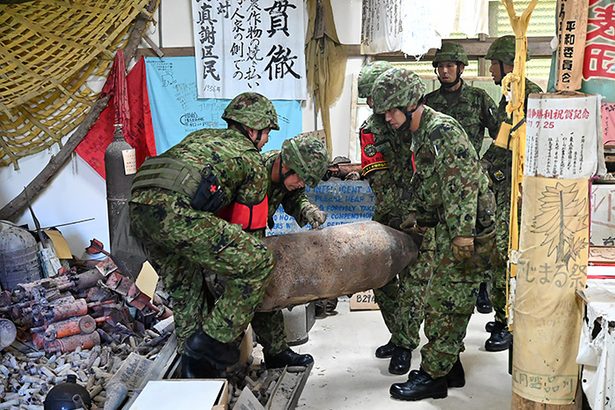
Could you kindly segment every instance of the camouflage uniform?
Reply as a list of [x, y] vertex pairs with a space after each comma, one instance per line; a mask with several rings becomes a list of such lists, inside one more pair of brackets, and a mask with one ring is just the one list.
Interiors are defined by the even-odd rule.
[[[293, 217], [301, 228], [312, 221], [306, 213], [312, 208], [316, 206], [309, 201], [304, 188], [288, 191], [281, 180], [277, 183], [270, 181], [268, 192], [269, 206], [268, 215], [271, 219], [281, 203], [285, 213]], [[282, 312], [278, 310], [274, 312], [257, 312], [252, 322], [252, 326], [258, 341], [263, 347], [265, 354], [274, 355], [288, 349], [284, 331], [284, 321]], [[327, 154], [323, 144], [316, 144], [309, 141], [299, 148], [312, 154], [308, 157], [300, 153], [295, 155], [300, 161], [307, 160], [304, 167], [296, 166], [297, 172], [308, 185], [314, 187], [327, 170]], [[282, 157], [280, 149], [263, 153], [265, 169], [270, 177], [276, 171], [272, 168], [277, 157]], [[293, 161], [289, 159], [281, 159], [287, 166], [292, 165]], [[270, 218], [270, 228], [272, 223]]]
[[[469, 319], [473, 311], [478, 285], [483, 277], [482, 270], [487, 263], [481, 259], [459, 262], [450, 254], [451, 244], [456, 237], [475, 237], [477, 228], [477, 218], [483, 221], [483, 229], [489, 226], [493, 229], [493, 215], [483, 215], [483, 211], [479, 212], [478, 200], [483, 196], [493, 198], [488, 189], [488, 179], [482, 170], [475, 150], [458, 122], [452, 118], [424, 106], [420, 119], [419, 129], [407, 132], [416, 165], [416, 171], [407, 189], [411, 194], [410, 203], [419, 226], [435, 226], [436, 264], [425, 298], [425, 333], [430, 341], [423, 347], [421, 368], [434, 378], [446, 376], [457, 360], [459, 353], [463, 348], [463, 340]], [[417, 75], [407, 70], [390, 70], [379, 77], [373, 89], [375, 112], [382, 113], [392, 108], [418, 103], [424, 91], [424, 85]], [[480, 245], [475, 248], [479, 255], [488, 258], [491, 252], [488, 245]]]
[[[407, 187], [413, 172], [411, 159], [410, 142], [399, 139], [394, 130], [386, 123], [382, 114], [372, 114], [361, 127], [362, 162], [363, 174], [368, 181], [375, 196], [375, 208], [373, 220], [393, 227], [397, 229], [404, 214], [403, 205], [405, 199], [404, 187]], [[433, 258], [433, 232], [431, 231], [423, 242], [420, 258], [415, 265], [407, 267], [382, 288], [374, 289], [375, 300], [378, 304], [385, 323], [391, 334], [391, 344], [413, 351], [420, 344], [419, 329], [423, 319], [422, 296], [431, 275], [431, 262]], [[371, 89], [378, 76], [393, 67], [390, 63], [378, 61], [364, 67], [361, 71], [358, 81], [359, 96], [363, 98], [371, 96]], [[366, 145], [364, 133], [373, 134], [374, 142]]]
[[[486, 128], [493, 139], [497, 136], [499, 125], [495, 117], [496, 109], [495, 103], [485, 91], [479, 88], [467, 85], [460, 77], [461, 86], [457, 91], [449, 92], [443, 87], [433, 91], [425, 96], [425, 104], [438, 111], [455, 118], [461, 125], [468, 136], [477, 153], [480, 155]], [[433, 64], [437, 68], [437, 63], [447, 61], [460, 63], [467, 67], [468, 59], [461, 45], [446, 42], [436, 53]]]
[[[201, 331], [219, 342], [238, 346], [238, 341], [264, 295], [265, 286], [274, 266], [273, 256], [257, 236], [243, 230], [241, 225], [228, 222], [217, 215], [230, 204], [239, 203], [251, 207], [265, 204], [269, 179], [260, 154], [254, 143], [239, 129], [205, 129], [193, 132], [178, 144], [160, 156], [146, 161], [135, 177], [130, 204], [131, 229], [146, 245], [159, 269], [162, 280], [173, 301], [175, 327], [181, 351], [185, 340]], [[226, 120], [258, 130], [267, 128], [278, 129], [277, 116], [272, 104], [264, 97], [254, 93], [242, 93], [230, 103], [222, 117]], [[209, 312], [204, 270], [213, 272], [225, 278], [225, 291]], [[211, 195], [202, 207], [196, 208], [196, 200], [204, 185]]]
[[[497, 207], [496, 215], [497, 249], [499, 256], [497, 263], [493, 269], [493, 273], [491, 298], [495, 312], [496, 322], [506, 324], [506, 267], [508, 256], [511, 186], [512, 152], [492, 144], [484, 155], [484, 163], [488, 168], [496, 197]], [[504, 36], [495, 41], [490, 48], [485, 58], [488, 59], [499, 60], [506, 64], [513, 65], [515, 53], [514, 36]], [[498, 124], [505, 122], [510, 124], [511, 120], [506, 111], [507, 100], [505, 95], [501, 97], [496, 113]], [[529, 93], [542, 93], [541, 87], [526, 78], [525, 83], [525, 102], [524, 109], [527, 109], [527, 101]]]

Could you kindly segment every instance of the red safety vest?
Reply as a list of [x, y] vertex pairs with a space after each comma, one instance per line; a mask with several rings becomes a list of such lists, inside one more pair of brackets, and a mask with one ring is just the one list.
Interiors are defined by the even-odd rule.
[[362, 174], [365, 176], [374, 171], [388, 169], [388, 165], [382, 153], [378, 151], [375, 145], [375, 137], [373, 133], [369, 132], [362, 128], [360, 131], [361, 157]]
[[224, 207], [217, 212], [217, 216], [231, 223], [241, 225], [244, 231], [252, 231], [262, 229], [267, 226], [268, 210], [268, 198], [266, 195], [260, 203], [253, 205], [246, 205], [238, 202], [234, 202]]

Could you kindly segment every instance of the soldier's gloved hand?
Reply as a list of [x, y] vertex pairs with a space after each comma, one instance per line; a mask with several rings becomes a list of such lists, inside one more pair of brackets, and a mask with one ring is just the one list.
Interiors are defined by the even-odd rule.
[[474, 252], [474, 237], [466, 237], [458, 236], [453, 239], [452, 244], [452, 252], [455, 259], [459, 261], [463, 261], [472, 257]]
[[320, 210], [317, 206], [313, 204], [308, 204], [303, 210], [303, 215], [307, 223], [311, 225], [313, 229], [320, 227], [326, 221], [327, 215], [325, 212]]
[[402, 223], [401, 223], [399, 227], [402, 231], [406, 232], [411, 233], [415, 231], [417, 227], [416, 213], [414, 212], [410, 212], [404, 219]]

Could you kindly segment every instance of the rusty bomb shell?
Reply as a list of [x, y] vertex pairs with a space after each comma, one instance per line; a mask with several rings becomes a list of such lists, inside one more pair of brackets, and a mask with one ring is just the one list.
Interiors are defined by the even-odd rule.
[[373, 221], [367, 221], [329, 227], [322, 229], [265, 238], [265, 243], [275, 256], [276, 264], [263, 301], [257, 311], [270, 311], [319, 299], [330, 298], [381, 287], [387, 283], [406, 266], [415, 261], [418, 253], [415, 244], [409, 235]]

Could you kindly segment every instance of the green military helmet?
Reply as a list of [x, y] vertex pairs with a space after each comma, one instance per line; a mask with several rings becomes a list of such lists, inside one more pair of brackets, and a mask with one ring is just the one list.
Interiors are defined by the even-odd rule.
[[266, 128], [270, 128], [274, 130], [279, 130], [277, 113], [271, 101], [263, 95], [252, 92], [245, 92], [236, 96], [228, 105], [225, 109], [222, 118], [227, 122], [231, 120], [253, 129], [258, 130], [262, 130]]
[[375, 113], [382, 114], [391, 109], [396, 108], [403, 108], [404, 111], [407, 106], [417, 104], [425, 93], [426, 87], [424, 83], [418, 75], [412, 71], [402, 68], [392, 68], [380, 75], [375, 82], [372, 91], [372, 97], [374, 101], [373, 109]]
[[313, 133], [305, 133], [291, 139], [285, 140], [281, 149], [281, 162], [293, 171], [310, 187], [315, 187], [326, 173], [328, 166], [328, 154], [325, 145], [319, 137]]
[[[514, 65], [515, 53], [515, 35], [506, 35], [498, 38], [492, 43], [487, 52], [484, 59], [491, 60], [496, 60], [500, 61], [505, 64], [510, 65]], [[529, 55], [529, 51], [526, 57], [526, 61], [530, 60]]]
[[366, 65], [362, 67], [358, 77], [358, 96], [361, 98], [366, 98], [371, 96], [371, 91], [374, 83], [377, 77], [389, 69], [394, 67], [390, 62], [384, 61], [376, 61]]
[[461, 63], [465, 66], [469, 64], [467, 55], [465, 51], [461, 45], [456, 43], [444, 43], [436, 52], [432, 64], [434, 68], [441, 62], [454, 62]]

